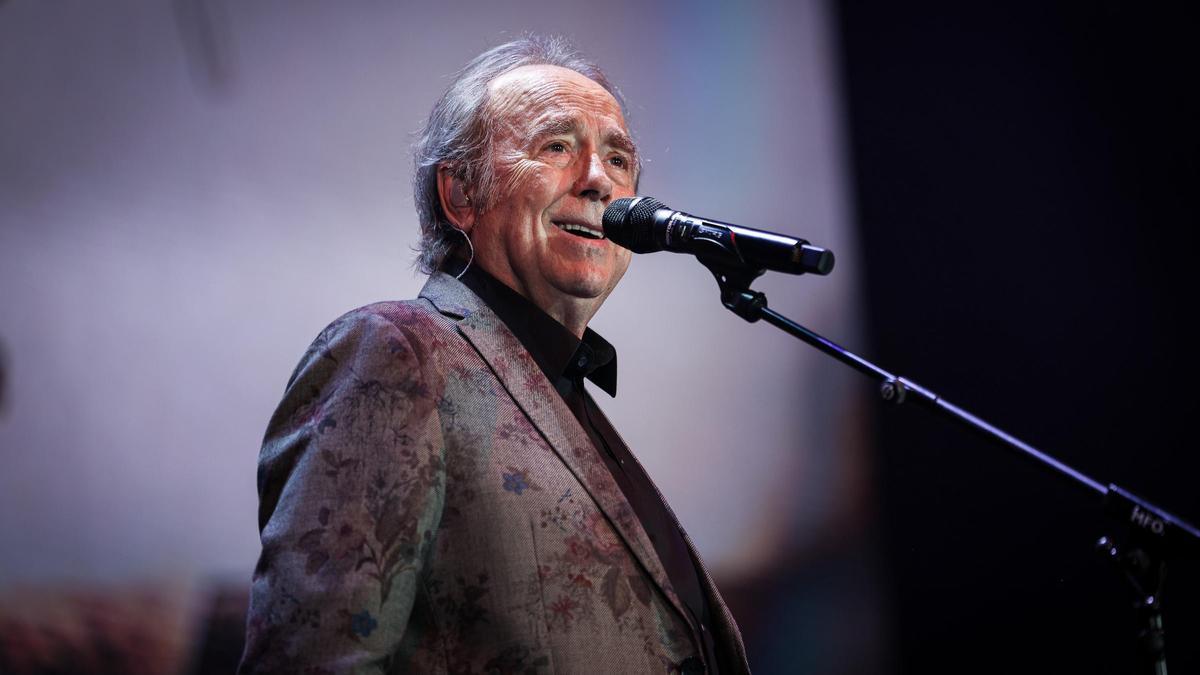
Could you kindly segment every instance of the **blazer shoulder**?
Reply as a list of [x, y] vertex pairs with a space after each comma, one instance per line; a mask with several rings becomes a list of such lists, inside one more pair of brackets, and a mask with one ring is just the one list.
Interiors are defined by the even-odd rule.
[[429, 301], [423, 298], [409, 300], [377, 302], [350, 310], [330, 323], [316, 340], [321, 343], [323, 337], [327, 338], [350, 333], [399, 330], [409, 342], [426, 343], [433, 341], [449, 332], [454, 332], [454, 320], [441, 314]]
[[356, 352], [363, 346], [378, 342], [401, 341], [422, 353], [427, 353], [441, 341], [441, 337], [454, 330], [453, 321], [441, 315], [428, 300], [419, 298], [411, 300], [377, 302], [359, 307], [346, 312], [326, 325], [311, 342], [288, 380], [289, 389], [308, 368], [329, 359], [334, 353]]
[[397, 328], [418, 333], [434, 333], [444, 331], [447, 327], [447, 321], [428, 300], [421, 298], [408, 300], [384, 301], [369, 304], [351, 310], [336, 319], [327, 326], [324, 332], [339, 331], [359, 327], [382, 320]]

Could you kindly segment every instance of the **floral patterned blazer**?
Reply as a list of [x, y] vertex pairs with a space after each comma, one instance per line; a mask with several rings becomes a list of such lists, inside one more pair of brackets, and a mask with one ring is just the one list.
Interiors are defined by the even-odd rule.
[[[695, 628], [671, 586], [653, 546], [587, 434], [522, 345], [487, 306], [453, 277], [435, 272], [415, 301], [379, 303], [350, 312], [324, 329], [304, 355], [268, 428], [259, 461], [261, 553], [254, 575], [241, 673], [690, 673], [703, 663]], [[749, 672], [739, 631], [706, 571], [701, 579], [715, 613], [714, 638], [735, 662], [721, 671]]]

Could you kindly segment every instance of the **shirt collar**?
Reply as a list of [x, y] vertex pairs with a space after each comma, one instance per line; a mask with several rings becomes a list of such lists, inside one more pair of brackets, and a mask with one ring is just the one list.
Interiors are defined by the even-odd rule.
[[[469, 265], [458, 278], [493, 310], [528, 351], [548, 379], [555, 384], [559, 378], [577, 379], [585, 377], [614, 398], [616, 394], [617, 361], [615, 348], [606, 340], [590, 328], [586, 328], [581, 340], [529, 300], [496, 279], [476, 265]], [[446, 262], [443, 270], [452, 275], [459, 274], [463, 263], [455, 258]]]

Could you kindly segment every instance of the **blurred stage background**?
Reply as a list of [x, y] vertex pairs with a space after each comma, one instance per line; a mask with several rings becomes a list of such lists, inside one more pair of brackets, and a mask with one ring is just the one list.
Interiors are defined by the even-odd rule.
[[[831, 277], [763, 278], [772, 307], [946, 396], [1104, 481], [1116, 482], [1194, 521], [1200, 518], [1190, 423], [1197, 413], [1190, 318], [1197, 187], [1196, 20], [1184, 3], [977, 7], [808, 2], [411, 3], [194, 0], [91, 3], [0, 0], [0, 632], [0, 672], [227, 672], [237, 657], [245, 590], [257, 554], [255, 462], [263, 428], [299, 355], [324, 324], [352, 306], [415, 295], [423, 280], [409, 267], [417, 230], [410, 189], [412, 136], [452, 73], [478, 52], [527, 31], [566, 35], [603, 66], [625, 93], [647, 165], [641, 189], [678, 209], [803, 236], [838, 253]], [[1122, 582], [1088, 547], [1105, 530], [1092, 505], [1030, 467], [919, 411], [882, 410], [870, 382], [765, 325], [748, 325], [720, 307], [714, 282], [691, 258], [640, 256], [593, 325], [621, 351], [620, 397], [599, 400], [655, 478], [715, 571], [760, 673], [1133, 672], [1132, 614]], [[1166, 615], [1173, 670], [1200, 670], [1198, 574], [1194, 563], [1173, 568]]]

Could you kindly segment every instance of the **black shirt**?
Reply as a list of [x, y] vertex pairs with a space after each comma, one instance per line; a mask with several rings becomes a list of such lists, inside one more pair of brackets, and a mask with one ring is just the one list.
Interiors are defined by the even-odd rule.
[[[582, 384], [586, 378], [612, 396], [616, 395], [617, 358], [614, 347], [590, 328], [586, 329], [581, 340], [531, 302], [472, 264], [459, 279], [486, 303], [515, 335], [562, 397], [590, 437], [616, 482], [632, 506], [661, 560], [674, 590], [700, 628], [710, 673], [718, 673], [717, 648], [711, 637], [711, 610], [700, 581], [701, 576], [673, 516], [645, 472]], [[446, 271], [455, 274], [461, 269], [461, 263], [453, 260]]]

